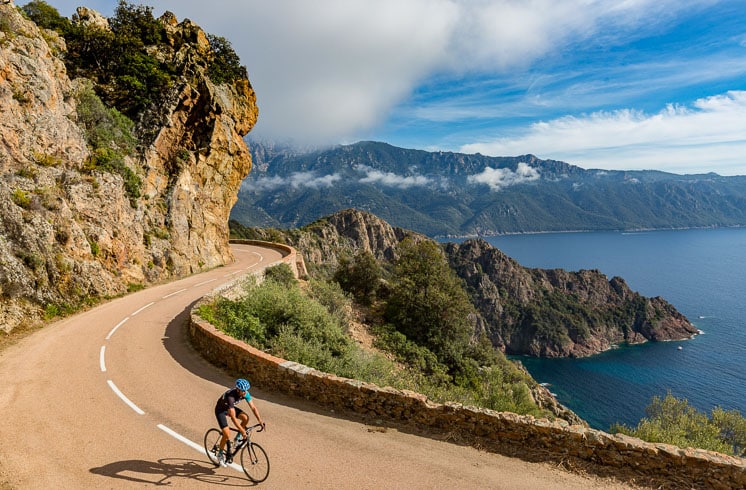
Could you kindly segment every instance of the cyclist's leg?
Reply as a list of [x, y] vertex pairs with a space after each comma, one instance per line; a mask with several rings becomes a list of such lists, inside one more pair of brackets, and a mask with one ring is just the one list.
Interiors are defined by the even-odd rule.
[[249, 415], [238, 407], [235, 407], [236, 413], [237, 418], [239, 419], [240, 423], [245, 431], [247, 427], [249, 422]]
[[219, 445], [220, 450], [225, 450], [226, 443], [230, 437], [230, 430], [227, 417], [227, 411], [217, 412], [216, 410], [215, 414], [222, 434]]

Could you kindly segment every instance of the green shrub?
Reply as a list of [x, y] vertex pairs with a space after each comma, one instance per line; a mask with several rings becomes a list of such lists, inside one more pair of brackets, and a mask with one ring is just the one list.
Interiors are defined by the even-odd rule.
[[125, 157], [135, 152], [136, 139], [133, 133], [134, 123], [127, 117], [114, 108], [107, 108], [89, 85], [85, 84], [76, 93], [77, 103], [78, 124], [83, 128], [91, 154], [86, 163], [86, 170], [91, 171], [97, 170], [116, 173], [122, 177], [125, 190], [130, 200], [131, 207], [136, 207], [138, 199], [141, 195], [142, 180], [125, 162]]
[[11, 196], [11, 200], [18, 206], [25, 209], [29, 209], [31, 206], [31, 195], [27, 192], [21, 189], [15, 189]]
[[404, 363], [413, 369], [426, 375], [432, 380], [435, 385], [451, 382], [448, 374], [448, 367], [441, 363], [435, 354], [427, 348], [416, 343], [408, 339], [405, 335], [398, 331], [391, 324], [386, 324], [375, 330], [376, 338], [373, 344], [378, 347], [395, 355], [397, 360]]
[[[537, 408], [530, 394], [529, 385], [531, 379], [503, 357], [484, 370], [475, 366], [469, 374], [473, 379], [458, 385], [452, 383], [447, 366], [441, 363], [435, 354], [413, 342], [390, 326], [377, 333], [379, 340], [376, 345], [396, 353], [397, 361], [406, 363], [403, 367], [382, 354], [361, 349], [346, 334], [348, 327], [347, 318], [338, 312], [348, 308], [349, 302], [336, 284], [311, 281], [308, 296], [296, 285], [289, 286], [270, 279], [258, 286], [251, 284], [247, 286], [247, 296], [237, 301], [222, 299], [199, 308], [198, 315], [232, 336], [281, 357], [341, 376], [421, 393], [438, 402], [452, 401], [499, 410], [507, 410], [539, 416], [549, 415]], [[473, 359], [469, 365], [478, 366]]]
[[265, 280], [271, 280], [289, 287], [297, 283], [297, 281], [293, 272], [289, 265], [285, 263], [282, 263], [266, 268], [264, 272], [264, 276]]
[[424, 241], [417, 243], [410, 239], [405, 239], [400, 245], [400, 256], [395, 265], [390, 295], [386, 304], [385, 319], [410, 340], [429, 349], [437, 356], [440, 362], [448, 366], [452, 373], [459, 371], [467, 353], [473, 332], [473, 326], [469, 318], [474, 312], [474, 308], [470, 301], [461, 281], [449, 266], [439, 246], [434, 241]]
[[118, 152], [123, 155], [128, 155], [134, 153], [136, 141], [134, 134], [134, 122], [115, 108], [108, 108], [95, 92], [91, 84], [82, 84], [76, 94], [78, 123], [84, 131], [88, 145], [94, 149], [103, 148], [109, 148]]
[[77, 77], [86, 77], [96, 82], [96, 91], [109, 107], [114, 107], [131, 118], [135, 118], [159, 99], [170, 87], [174, 71], [173, 67], [160, 61], [150, 54], [148, 47], [163, 43], [165, 36], [165, 28], [152, 14], [152, 7], [132, 5], [120, 0], [114, 15], [109, 20], [111, 30], [101, 29], [91, 25], [73, 24], [64, 35], [68, 48], [68, 54], [65, 59], [68, 72]]
[[711, 417], [689, 405], [687, 399], [678, 399], [669, 392], [664, 398], [654, 397], [651, 403], [646, 409], [647, 417], [641, 420], [634, 429], [622, 424], [614, 424], [609, 432], [619, 432], [651, 442], [661, 442], [685, 448], [692, 447], [741, 456], [746, 456], [746, 421], [738, 411], [726, 411], [718, 407], [713, 409]]
[[44, 310], [44, 318], [45, 320], [49, 320], [54, 318], [60, 315], [60, 310], [58, 306], [54, 304], [47, 304]]
[[733, 447], [733, 454], [742, 457], [746, 457], [746, 420], [738, 410], [725, 410], [717, 406], [711, 413], [712, 423], [716, 425], [720, 431], [719, 437]]
[[214, 55], [208, 68], [207, 73], [211, 80], [216, 84], [220, 84], [231, 83], [236, 80], [248, 78], [246, 67], [241, 65], [239, 57], [228, 40], [223, 37], [208, 34], [208, 39]]
[[342, 289], [352, 294], [358, 302], [365, 305], [369, 305], [375, 300], [377, 291], [381, 282], [382, 272], [380, 265], [371, 252], [367, 250], [362, 250], [353, 256], [352, 259], [346, 256], [340, 257], [337, 269], [333, 276], [335, 281], [339, 283]]
[[100, 246], [94, 239], [89, 238], [89, 242], [91, 254], [95, 257], [99, 255], [101, 251]]
[[311, 278], [308, 282], [308, 293], [310, 297], [322, 304], [341, 324], [348, 325], [351, 319], [352, 306], [351, 301], [345, 293], [336, 282], [329, 282]]
[[47, 167], [56, 167], [62, 164], [63, 162], [62, 158], [58, 156], [36, 152], [34, 152], [33, 155], [34, 161], [39, 165]]
[[39, 27], [56, 31], [63, 36], [70, 30], [71, 22], [65, 17], [59, 14], [58, 10], [44, 1], [37, 0], [33, 0], [21, 7], [21, 11], [31, 20], [36, 23]]
[[35, 168], [31, 167], [21, 167], [16, 173], [17, 176], [33, 180], [34, 179], [38, 176], [38, 172]]

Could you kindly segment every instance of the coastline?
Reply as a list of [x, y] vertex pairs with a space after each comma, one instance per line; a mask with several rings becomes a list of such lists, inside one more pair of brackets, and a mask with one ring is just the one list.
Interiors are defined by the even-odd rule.
[[746, 264], [743, 260], [743, 251], [746, 244], [746, 227], [726, 227], [677, 230], [669, 233], [648, 233], [630, 237], [601, 232], [579, 236], [570, 234], [551, 236], [508, 237], [495, 239], [504, 252], [528, 267], [578, 269], [597, 269], [607, 274], [623, 277], [633, 289], [646, 296], [662, 296], [693, 322], [696, 333], [687, 338], [674, 342], [649, 342], [633, 346], [621, 345], [593, 356], [577, 359], [540, 359], [524, 356], [519, 358], [537, 381], [552, 383], [551, 391], [558, 395], [558, 400], [597, 428], [606, 428], [615, 421], [635, 426], [645, 415], [645, 408], [654, 396], [662, 397], [670, 390], [674, 396], [687, 399], [692, 406], [705, 413], [717, 406], [746, 413], [746, 386], [741, 361], [746, 344], [746, 333], [743, 329], [746, 307], [740, 299], [745, 293]]
[[454, 234], [432, 236], [431, 238], [440, 242], [444, 242], [452, 239], [465, 240], [473, 238], [490, 238], [508, 236], [539, 235], [558, 234], [593, 233], [616, 233], [629, 234], [653, 232], [668, 231], [705, 230], [728, 229], [739, 229], [746, 228], [746, 225], [742, 225], [720, 226], [714, 225], [712, 226], [690, 227], [647, 228], [613, 229], [586, 229], [562, 230], [515, 231], [501, 232], [493, 231], [475, 234], [454, 235]]

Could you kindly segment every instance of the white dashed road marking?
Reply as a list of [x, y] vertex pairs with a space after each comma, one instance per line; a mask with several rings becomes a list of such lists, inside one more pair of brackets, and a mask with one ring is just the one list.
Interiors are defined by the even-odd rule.
[[178, 294], [187, 290], [186, 287], [185, 289], [181, 289], [172, 293], [169, 294], [162, 297], [162, 299], [166, 299], [172, 296], [174, 296]]
[[128, 321], [129, 317], [126, 317], [118, 323], [109, 333], [106, 337], [105, 340], [109, 340], [118, 328], [122, 325], [127, 321]]
[[100, 368], [102, 372], [106, 372], [105, 361], [105, 346], [102, 346], [100, 352]]
[[131, 316], [134, 316], [140, 313], [141, 312], [154, 304], [154, 302], [152, 302], [140, 308], [131, 314]]
[[[162, 424], [158, 424], [157, 427], [181, 442], [193, 448], [199, 452], [204, 455], [206, 450], [198, 444], [190, 440], [167, 427]], [[236, 463], [232, 463], [228, 465], [228, 466], [237, 471], [242, 471], [241, 466]]]
[[[171, 429], [162, 424], [158, 424], [157, 427], [171, 436], [203, 454], [205, 449], [200, 445], [179, 434]], [[122, 393], [112, 380], [107, 380], [107, 383], [114, 393], [140, 416], [146, 413]], [[155, 304], [154, 301], [143, 306], [134, 312], [129, 316], [121, 320], [108, 334], [104, 339], [108, 341], [120, 327], [132, 317]], [[106, 346], [101, 347], [99, 359], [101, 372], [106, 372], [105, 356]], [[211, 279], [195, 284], [192, 288], [200, 287], [218, 280], [219, 279]], [[188, 290], [185, 288], [163, 296], [162, 299], [166, 299]], [[235, 463], [227, 465], [238, 472], [242, 471], [241, 466]], [[229, 277], [245, 272], [240, 270], [223, 275]], [[257, 252], [252, 251], [251, 253], [259, 257], [260, 264], [264, 259], [263, 255]], [[246, 268], [245, 271], [253, 268], [256, 264]], [[236, 251], [243, 253], [246, 251], [240, 250]]]
[[106, 380], [112, 390], [131, 408], [140, 415], [144, 415], [146, 413], [142, 410], [125, 396], [116, 386], [111, 380]]

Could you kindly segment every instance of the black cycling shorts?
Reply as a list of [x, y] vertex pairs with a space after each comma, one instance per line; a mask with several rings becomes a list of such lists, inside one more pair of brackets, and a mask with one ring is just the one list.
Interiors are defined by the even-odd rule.
[[[229, 425], [228, 418], [228, 410], [218, 412], [218, 411], [214, 412], [221, 430]], [[236, 418], [240, 418], [240, 415], [246, 413], [242, 409], [238, 407], [234, 407], [236, 414]]]

